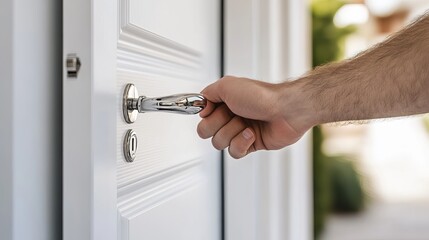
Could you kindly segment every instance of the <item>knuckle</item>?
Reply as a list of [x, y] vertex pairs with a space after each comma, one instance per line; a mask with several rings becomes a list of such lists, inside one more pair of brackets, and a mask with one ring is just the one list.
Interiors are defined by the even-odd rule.
[[240, 151], [235, 148], [237, 147], [231, 146], [230, 146], [228, 150], [231, 157], [233, 157], [235, 159], [239, 159], [243, 157], [244, 155], [245, 154], [240, 154]]
[[248, 147], [246, 143], [239, 140], [240, 139], [234, 138], [231, 142], [229, 149], [230, 154], [233, 158], [238, 159], [244, 157], [247, 153], [248, 151]]
[[233, 158], [236, 159], [239, 159], [233, 150], [231, 146], [228, 148], [229, 155]]
[[209, 138], [206, 128], [204, 125], [205, 125], [203, 121], [202, 121], [198, 124], [197, 128], [197, 132], [200, 137], [204, 139], [205, 139]]
[[215, 149], [219, 150], [223, 150], [223, 149], [220, 143], [217, 141], [215, 137], [213, 137], [212, 140], [212, 144]]
[[218, 108], [221, 108], [219, 109], [220, 113], [220, 117], [219, 121], [220, 120], [225, 123], [230, 121], [233, 117], [233, 116], [232, 112], [231, 112], [226, 104], [224, 104]]
[[209, 138], [213, 136], [226, 124], [230, 121], [232, 117], [231, 114], [226, 106], [220, 106], [214, 113], [207, 117], [201, 120], [197, 127], [197, 132], [200, 137], [204, 139], [205, 139]]
[[226, 148], [228, 146], [225, 143], [225, 141], [221, 135], [217, 134], [212, 138], [212, 145], [218, 150], [222, 150]]

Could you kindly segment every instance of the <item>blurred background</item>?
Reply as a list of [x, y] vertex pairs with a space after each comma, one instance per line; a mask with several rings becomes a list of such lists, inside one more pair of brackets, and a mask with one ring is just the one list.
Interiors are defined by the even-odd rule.
[[[333, 125], [324, 125], [313, 129], [314, 143], [313, 161], [314, 185], [314, 239], [330, 240], [429, 240], [429, 116], [419, 116], [406, 118], [373, 121], [367, 124], [355, 124], [343, 126]], [[313, 67], [351, 57], [379, 42], [401, 29], [429, 9], [429, 0], [311, 0], [313, 44]]]

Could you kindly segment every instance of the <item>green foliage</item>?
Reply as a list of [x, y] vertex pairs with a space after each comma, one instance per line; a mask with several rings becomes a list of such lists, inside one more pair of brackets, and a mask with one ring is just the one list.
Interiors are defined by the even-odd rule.
[[336, 157], [330, 157], [329, 159], [330, 163], [329, 164], [331, 195], [331, 210], [338, 212], [350, 213], [357, 212], [364, 207], [365, 196], [360, 179], [362, 178], [358, 173], [352, 161], [342, 156]]
[[355, 27], [351, 26], [343, 28], [337, 28], [333, 23], [333, 19], [337, 10], [344, 5], [344, 1], [336, 0], [313, 0], [311, 5], [312, 21], [312, 45], [313, 67], [321, 65], [340, 59], [343, 53], [344, 40], [346, 36], [355, 31]]
[[322, 150], [323, 136], [320, 125], [313, 129], [313, 188], [314, 200], [313, 204], [314, 210], [314, 238], [317, 239], [322, 232], [325, 226], [325, 220], [327, 215], [331, 211], [346, 213], [353, 213], [359, 211], [364, 208], [366, 196], [361, 181], [361, 177], [358, 173], [354, 165], [352, 160], [344, 156], [338, 156], [334, 157], [325, 155]]
[[330, 209], [330, 190], [329, 167], [327, 159], [321, 148], [322, 148], [323, 137], [320, 125], [313, 128], [313, 193], [314, 199], [313, 203], [314, 217], [314, 234], [315, 240], [320, 234], [324, 228], [325, 222], [325, 218], [328, 213]]

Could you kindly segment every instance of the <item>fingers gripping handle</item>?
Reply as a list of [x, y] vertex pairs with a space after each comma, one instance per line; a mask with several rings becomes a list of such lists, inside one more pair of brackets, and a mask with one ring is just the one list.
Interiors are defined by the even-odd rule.
[[136, 87], [132, 84], [127, 84], [125, 88], [123, 99], [123, 111], [124, 117], [127, 123], [132, 123], [136, 121], [138, 113], [151, 112], [155, 111], [159, 112], [163, 112], [183, 114], [196, 114], [203, 110], [206, 107], [207, 103], [206, 99], [200, 94], [192, 93], [183, 94], [179, 94], [161, 97], [153, 98], [148, 98], [144, 96], [139, 96]]

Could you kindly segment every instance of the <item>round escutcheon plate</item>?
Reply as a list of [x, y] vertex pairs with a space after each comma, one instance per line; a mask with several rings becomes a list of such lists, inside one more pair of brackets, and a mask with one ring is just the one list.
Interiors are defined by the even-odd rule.
[[138, 110], [132, 107], [134, 101], [136, 101], [139, 97], [137, 89], [134, 85], [135, 84], [127, 84], [124, 91], [123, 100], [123, 112], [124, 118], [127, 123], [134, 123], [137, 119], [138, 114]]
[[133, 162], [136, 156], [138, 145], [137, 138], [137, 134], [131, 129], [130, 129], [126, 132], [123, 144], [123, 149], [125, 160], [128, 162]]

